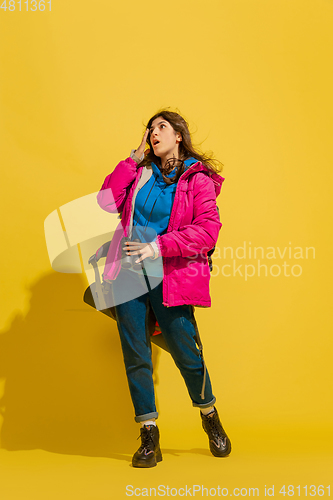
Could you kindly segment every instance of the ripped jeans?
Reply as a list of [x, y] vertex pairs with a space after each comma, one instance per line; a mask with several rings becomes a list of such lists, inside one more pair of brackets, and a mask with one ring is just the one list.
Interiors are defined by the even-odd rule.
[[150, 307], [153, 312], [159, 325], [166, 344], [175, 363], [184, 379], [193, 406], [203, 408], [213, 405], [216, 400], [212, 393], [212, 389], [208, 371], [204, 379], [204, 368], [201, 355], [195, 341], [196, 331], [196, 324], [192, 305], [186, 305], [169, 307], [163, 306], [162, 279], [136, 273], [122, 268], [113, 285], [113, 293], [115, 304], [117, 324], [120, 336], [127, 377], [132, 400], [135, 411], [135, 421], [139, 422], [158, 417], [155, 404], [155, 395], [153, 381], [153, 369], [151, 355], [151, 345], [148, 324]]

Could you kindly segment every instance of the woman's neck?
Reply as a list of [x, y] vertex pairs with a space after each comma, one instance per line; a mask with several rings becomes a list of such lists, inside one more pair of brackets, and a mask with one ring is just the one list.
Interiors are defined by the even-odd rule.
[[160, 156], [160, 164], [159, 166], [161, 170], [164, 170], [167, 162], [169, 160], [175, 159], [175, 160], [179, 159], [178, 155], [173, 154], [171, 157], [171, 155], [161, 158]]

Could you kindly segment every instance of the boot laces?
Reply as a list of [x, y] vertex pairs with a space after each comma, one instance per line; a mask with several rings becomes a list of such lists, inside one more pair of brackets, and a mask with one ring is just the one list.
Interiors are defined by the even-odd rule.
[[212, 415], [214, 416], [208, 418], [207, 420], [209, 424], [211, 435], [213, 439], [217, 442], [217, 443], [219, 447], [221, 443], [224, 447], [226, 444], [226, 436], [224, 432], [223, 428], [217, 416], [217, 414]]

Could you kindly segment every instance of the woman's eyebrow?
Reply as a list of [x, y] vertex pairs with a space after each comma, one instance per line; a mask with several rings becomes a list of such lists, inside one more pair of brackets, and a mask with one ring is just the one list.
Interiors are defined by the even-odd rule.
[[[162, 123], [167, 123], [165, 122], [167, 121], [163, 120], [161, 121], [156, 125], [160, 125]], [[153, 126], [152, 128], [151, 126], [149, 130], [152, 130]]]

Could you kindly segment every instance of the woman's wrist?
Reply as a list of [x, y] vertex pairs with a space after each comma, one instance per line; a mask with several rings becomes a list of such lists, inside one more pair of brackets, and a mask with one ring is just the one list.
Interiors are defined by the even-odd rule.
[[158, 258], [159, 254], [159, 249], [155, 241], [154, 242], [150, 242], [149, 244], [152, 249], [154, 253], [154, 255], [149, 258], [152, 260], [156, 260]]

